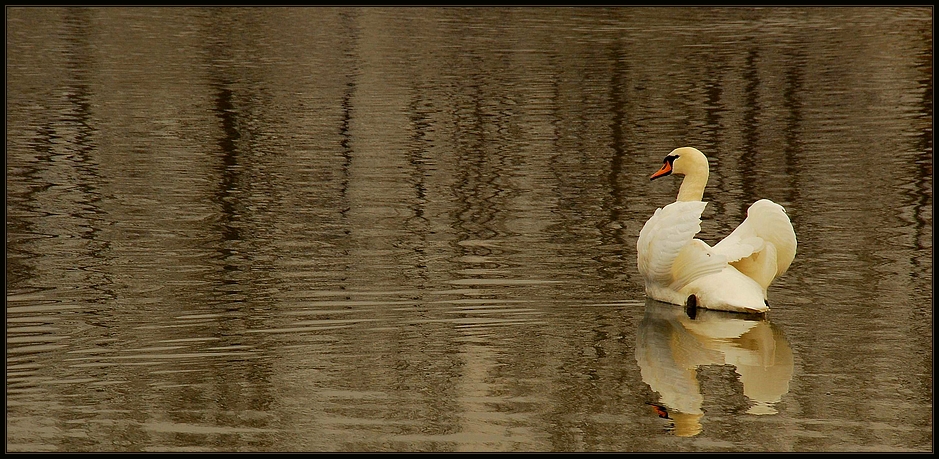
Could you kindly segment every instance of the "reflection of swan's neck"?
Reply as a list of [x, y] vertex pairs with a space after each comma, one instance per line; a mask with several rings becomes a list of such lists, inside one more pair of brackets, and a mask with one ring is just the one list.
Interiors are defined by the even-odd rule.
[[705, 168], [696, 169], [692, 173], [686, 174], [681, 184], [678, 195], [677, 201], [702, 201], [704, 190], [707, 184], [709, 172], [705, 163]]
[[702, 414], [671, 413], [674, 424], [674, 428], [673, 432], [676, 436], [683, 437], [691, 437], [700, 433], [703, 429], [702, 425], [700, 421], [704, 414]]

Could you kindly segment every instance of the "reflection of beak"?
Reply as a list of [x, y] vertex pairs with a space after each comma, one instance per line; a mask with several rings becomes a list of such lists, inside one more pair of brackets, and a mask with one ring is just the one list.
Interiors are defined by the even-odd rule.
[[653, 408], [654, 412], [661, 418], [669, 419], [668, 410], [664, 407], [656, 404], [650, 403], [649, 405]]
[[672, 170], [672, 166], [670, 162], [665, 162], [661, 168], [650, 177], [650, 180], [653, 180], [657, 178], [671, 174]]

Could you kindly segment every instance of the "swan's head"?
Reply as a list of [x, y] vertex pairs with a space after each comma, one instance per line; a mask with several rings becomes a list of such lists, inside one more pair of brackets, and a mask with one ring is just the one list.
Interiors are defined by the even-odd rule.
[[703, 175], [706, 181], [708, 170], [708, 161], [705, 155], [700, 151], [692, 147], [682, 147], [674, 150], [667, 155], [664, 159], [662, 167], [650, 177], [650, 180], [669, 175]]

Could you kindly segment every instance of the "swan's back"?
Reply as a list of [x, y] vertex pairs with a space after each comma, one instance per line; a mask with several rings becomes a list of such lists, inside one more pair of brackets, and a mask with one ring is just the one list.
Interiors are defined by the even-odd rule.
[[713, 252], [709, 245], [693, 237], [700, 231], [701, 215], [706, 205], [703, 201], [678, 201], [657, 210], [642, 228], [637, 244], [637, 254], [638, 268], [644, 279], [647, 295], [658, 300], [683, 305], [688, 294], [682, 292], [686, 285], [698, 279], [719, 273], [728, 266], [725, 256]]

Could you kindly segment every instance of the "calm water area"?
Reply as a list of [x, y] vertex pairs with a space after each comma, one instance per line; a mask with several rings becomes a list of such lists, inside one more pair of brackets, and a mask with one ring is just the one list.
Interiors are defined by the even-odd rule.
[[[933, 452], [933, 10], [930, 6], [858, 8], [596, 8], [274, 8], [6, 7], [6, 452], [376, 452], [432, 451], [651, 452]], [[785, 206], [800, 241], [794, 263], [769, 289], [770, 312], [761, 317], [704, 310], [691, 319], [681, 307], [647, 300], [635, 260], [638, 231], [656, 209], [674, 201], [680, 178], [648, 179], [671, 149], [693, 145], [710, 157], [711, 169], [700, 238], [714, 245], [742, 221], [751, 202], [765, 197]]]

